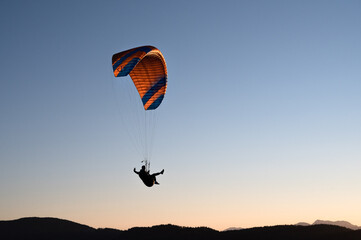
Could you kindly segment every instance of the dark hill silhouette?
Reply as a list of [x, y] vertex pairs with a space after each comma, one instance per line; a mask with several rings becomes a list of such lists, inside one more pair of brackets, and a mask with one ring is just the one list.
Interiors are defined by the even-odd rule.
[[261, 227], [246, 229], [235, 231], [228, 231], [223, 233], [222, 239], [245, 239], [249, 240], [264, 239], [287, 240], [285, 239], [300, 240], [346, 240], [361, 239], [361, 231], [355, 231], [345, 228], [337, 226], [325, 225], [304, 226], [288, 225], [281, 225], [279, 226]]
[[[22, 218], [17, 220], [5, 221], [0, 221], [0, 235], [0, 239], [44, 239], [48, 237], [51, 239], [64, 239], [70, 237], [74, 239], [78, 237], [84, 239], [88, 236], [92, 236], [97, 230], [88, 226], [65, 220], [54, 218], [41, 218], [33, 217], [31, 218]], [[1, 236], [5, 236], [9, 238], [2, 238]]]
[[22, 219], [7, 221], [0, 221], [0, 239], [6, 240], [27, 239], [31, 240], [50, 239], [58, 239], [77, 240], [81, 239], [94, 240], [128, 240], [139, 239], [150, 240], [154, 239], [161, 240], [165, 239], [180, 240], [204, 239], [209, 240], [220, 240], [224, 239], [231, 240], [254, 240], [258, 239], [293, 240], [361, 240], [361, 230], [353, 230], [339, 226], [329, 225], [316, 225], [304, 226], [290, 225], [261, 227], [237, 230], [223, 231], [219, 231], [205, 227], [183, 227], [172, 225], [161, 225], [150, 227], [135, 227], [125, 231], [107, 228], [103, 229], [97, 229], [70, 221], [53, 218], [22, 218]]

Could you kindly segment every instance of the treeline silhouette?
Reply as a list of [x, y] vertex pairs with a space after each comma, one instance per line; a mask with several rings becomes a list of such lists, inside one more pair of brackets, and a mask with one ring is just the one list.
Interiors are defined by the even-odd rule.
[[261, 239], [284, 240], [361, 240], [361, 230], [352, 230], [347, 228], [331, 225], [317, 225], [303, 226], [289, 225], [262, 227], [253, 228], [229, 231], [219, 231], [205, 227], [184, 227], [172, 225], [161, 225], [150, 227], [137, 227], [126, 230], [120, 230], [107, 228], [103, 229], [96, 229], [88, 226], [65, 220], [54, 218], [20, 218], [22, 219], [7, 221], [0, 221], [0, 239], [7, 240], [25, 239], [32, 240], [50, 239], [55, 240], [65, 239], [70, 240], [131, 240], [156, 240], [170, 239], [173, 240], [199, 240], [203, 239], [208, 240], [257, 240]]

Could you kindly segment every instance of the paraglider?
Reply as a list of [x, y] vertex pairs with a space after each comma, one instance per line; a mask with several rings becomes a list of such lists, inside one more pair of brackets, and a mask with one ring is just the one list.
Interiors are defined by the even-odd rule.
[[164, 173], [164, 168], [161, 172], [157, 173], [150, 174], [149, 169], [147, 172], [145, 165], [143, 165], [140, 171], [136, 171], [136, 169], [135, 167], [133, 171], [137, 174], [138, 174], [141, 179], [146, 186], [150, 187], [154, 185], [155, 184], [159, 184], [156, 179], [156, 176]]
[[112, 56], [112, 60], [113, 72], [115, 77], [124, 77], [129, 75], [136, 89], [138, 96], [139, 94], [137, 101], [141, 101], [143, 108], [141, 115], [144, 115], [145, 123], [140, 123], [136, 130], [144, 128], [144, 133], [140, 134], [141, 147], [143, 152], [144, 164], [141, 171], [137, 172], [134, 167], [134, 172], [138, 174], [143, 181], [145, 185], [150, 187], [157, 183], [155, 176], [163, 173], [165, 171], [155, 174], [149, 174], [150, 170], [149, 148], [152, 144], [152, 136], [149, 141], [150, 130], [154, 129], [152, 121], [151, 114], [159, 107], [163, 100], [167, 89], [167, 69], [165, 60], [163, 55], [156, 47], [150, 46], [143, 46], [117, 53]]

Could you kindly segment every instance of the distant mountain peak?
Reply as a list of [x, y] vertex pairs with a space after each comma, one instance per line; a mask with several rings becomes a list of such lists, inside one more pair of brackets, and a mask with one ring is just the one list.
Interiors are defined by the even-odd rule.
[[300, 222], [294, 225], [301, 226], [307, 226], [311, 225], [311, 224], [304, 222]]
[[361, 229], [361, 226], [354, 225], [346, 221], [337, 221], [321, 220], [317, 220], [311, 225], [321, 225], [319, 224], [334, 225], [344, 227], [349, 229], [356, 230]]
[[310, 224], [305, 222], [300, 222], [294, 225], [301, 226], [319, 225], [331, 225], [338, 226], [354, 230], [360, 230], [361, 228], [361, 226], [354, 225], [346, 221], [338, 221], [320, 220], [319, 219], [314, 222], [315, 223]]
[[230, 227], [224, 230], [222, 231], [234, 231], [241, 230], [244, 228], [238, 227]]

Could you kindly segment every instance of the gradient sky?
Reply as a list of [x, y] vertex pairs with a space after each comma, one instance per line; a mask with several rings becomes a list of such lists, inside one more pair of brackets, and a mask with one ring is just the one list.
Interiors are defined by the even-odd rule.
[[[169, 223], [184, 226], [206, 226], [219, 230], [229, 227], [247, 227], [282, 224], [292, 224], [302, 221], [311, 223], [317, 219], [346, 220], [361, 226], [361, 1], [208, 1], [48, 1], [24, 1], [2, 0], [0, 6], [0, 220], [32, 216], [63, 218], [91, 226], [123, 229]], [[111, 57], [114, 53], [142, 45], [154, 45], [162, 51], [168, 66], [168, 87], [166, 96], [160, 108], [152, 160], [152, 171], [165, 169], [165, 174], [159, 177], [160, 186], [146, 188], [131, 169], [140, 167], [141, 159], [129, 140], [129, 136], [119, 120], [121, 114], [115, 101]]]

